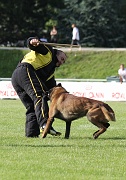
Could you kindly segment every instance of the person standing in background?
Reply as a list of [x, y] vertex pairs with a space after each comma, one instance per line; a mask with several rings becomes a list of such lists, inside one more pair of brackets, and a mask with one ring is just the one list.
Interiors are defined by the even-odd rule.
[[72, 33], [72, 38], [71, 47], [72, 49], [72, 45], [79, 45], [80, 46], [79, 40], [80, 42], [79, 30], [76, 26], [75, 24], [72, 24], [71, 28], [72, 27], [73, 28]]
[[124, 64], [121, 64], [120, 66], [120, 70], [119, 68], [118, 73], [120, 80], [121, 83], [126, 82], [126, 67], [125, 69]]
[[57, 31], [56, 26], [53, 26], [53, 28], [50, 33], [51, 39], [51, 43], [57, 43], [57, 36], [58, 32]]

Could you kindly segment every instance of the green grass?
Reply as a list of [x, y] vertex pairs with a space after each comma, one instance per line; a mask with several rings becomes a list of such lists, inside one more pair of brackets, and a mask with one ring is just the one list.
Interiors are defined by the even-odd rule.
[[[66, 53], [68, 57], [65, 64], [61, 66], [62, 67], [56, 69], [55, 76], [57, 78], [68, 78], [93, 79], [106, 79], [106, 77], [111, 76], [117, 76], [118, 70], [121, 63], [125, 64], [126, 60], [126, 52], [124, 51], [109, 51], [101, 52], [82, 51], [78, 51], [76, 52], [68, 52]], [[19, 60], [23, 59], [21, 58], [30, 50], [0, 50], [0, 77], [3, 78], [10, 78], [12, 74], [13, 71], [17, 65]]]
[[56, 70], [56, 78], [71, 78], [90, 79], [106, 79], [106, 77], [111, 76], [117, 76], [118, 74], [118, 70], [121, 63], [124, 63], [125, 65], [126, 59], [126, 53], [124, 50], [123, 52], [115, 51], [96, 52], [90, 52], [82, 51], [80, 52], [76, 52], [76, 56], [75, 57], [75, 52], [68, 53], [68, 59], [67, 59], [65, 64]]
[[126, 112], [125, 110], [126, 102], [108, 102], [116, 113], [117, 122], [111, 122], [111, 126], [109, 127], [107, 131], [96, 140], [92, 139], [92, 134], [98, 129], [87, 121], [86, 117], [82, 118], [78, 121], [75, 121], [72, 123], [70, 139], [64, 139], [65, 125], [63, 121], [56, 119], [53, 126], [58, 130], [62, 132], [62, 135], [59, 137], [53, 137], [49, 134], [46, 139], [38, 138], [27, 138], [24, 136], [25, 114], [25, 109], [20, 101], [21, 100], [0, 100], [0, 134], [1, 132], [0, 141], [0, 179], [3, 180], [50, 180], [110, 180], [126, 180]]
[[17, 50], [12, 49], [8, 50], [1, 50], [0, 48], [0, 78], [11, 78], [12, 73], [16, 67], [18, 63], [29, 50], [19, 50], [15, 49]]

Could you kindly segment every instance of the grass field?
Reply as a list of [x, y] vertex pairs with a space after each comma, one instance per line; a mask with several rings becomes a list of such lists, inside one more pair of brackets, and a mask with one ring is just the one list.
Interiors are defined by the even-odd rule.
[[[101, 51], [97, 52], [93, 51], [79, 51], [75, 52], [74, 51], [70, 52], [66, 52], [68, 58], [67, 59], [65, 63], [60, 68], [56, 68], [55, 75], [56, 78], [84, 79], [106, 79], [106, 77], [111, 76], [116, 76], [118, 75], [118, 71], [120, 64], [124, 63], [125, 65], [126, 59], [126, 51]], [[0, 78], [10, 78], [12, 74], [18, 63], [18, 61], [22, 59], [22, 57], [30, 50], [24, 50], [26, 49], [20, 50], [1, 50], [0, 48]]]
[[92, 139], [92, 134], [98, 129], [87, 121], [86, 117], [72, 123], [71, 134], [70, 139], [64, 139], [65, 126], [64, 122], [56, 119], [53, 126], [58, 130], [62, 132], [62, 135], [59, 137], [53, 137], [49, 134], [46, 139], [38, 138], [27, 138], [24, 136], [25, 114], [25, 110], [23, 106], [19, 100], [0, 100], [0, 131], [1, 135], [0, 140], [0, 179], [3, 180], [125, 180], [126, 178], [126, 102], [108, 102], [112, 107], [116, 113], [117, 122], [111, 122], [111, 126], [109, 127], [107, 132], [102, 135], [96, 140]]

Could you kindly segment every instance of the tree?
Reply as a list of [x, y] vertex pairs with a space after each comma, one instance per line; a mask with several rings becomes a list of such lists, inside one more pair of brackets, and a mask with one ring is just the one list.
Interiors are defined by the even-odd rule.
[[53, 25], [57, 25], [59, 38], [58, 42], [65, 43], [70, 43], [72, 35], [71, 34], [72, 31], [71, 26], [72, 23], [76, 23], [80, 31], [81, 43], [84, 46], [112, 47], [125, 47], [126, 37], [126, 4], [125, 0], [110, 0], [112, 1], [106, 0], [60, 0], [44, 0], [32, 0], [28, 1], [24, 0], [1, 0], [0, 3], [1, 21], [0, 30], [0, 44], [8, 41], [16, 43], [19, 40], [24, 40], [31, 36], [37, 36], [41, 37], [45, 32], [48, 39], [50, 38], [49, 33]]
[[47, 34], [48, 33], [48, 29], [46, 29], [46, 23], [48, 21], [51, 19], [55, 21], [57, 13], [57, 9], [60, 8], [64, 7], [63, 4], [63, 0], [60, 1], [56, 0], [50, 1], [52, 0], [32, 0], [28, 1], [24, 0], [1, 0], [0, 4], [1, 18], [0, 35], [1, 39], [0, 40], [0, 45], [1, 43], [5, 43], [8, 41], [13, 42], [17, 42], [18, 40], [22, 40], [26, 39], [30, 36], [42, 36], [42, 35], [45, 31], [43, 30], [47, 30]]
[[[103, 0], [74, 0], [68, 1], [70, 0], [65, 0], [66, 9], [62, 10], [59, 17], [63, 19], [63, 25], [60, 22], [60, 26], [62, 29], [64, 25], [67, 29], [69, 25], [69, 32], [70, 30], [71, 24], [74, 22], [79, 27], [81, 36], [81, 43], [85, 46], [89, 46], [108, 47], [121, 47], [125, 46], [126, 35], [125, 30], [126, 32], [126, 27], [125, 25], [126, 23], [123, 18], [119, 17], [117, 12], [117, 1], [113, 0], [109, 1]], [[68, 28], [66, 31], [68, 32]]]

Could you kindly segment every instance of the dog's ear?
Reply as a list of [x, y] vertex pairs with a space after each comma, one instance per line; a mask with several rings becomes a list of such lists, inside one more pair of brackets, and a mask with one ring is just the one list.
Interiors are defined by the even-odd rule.
[[62, 87], [62, 84], [60, 83], [57, 84], [58, 87]]

